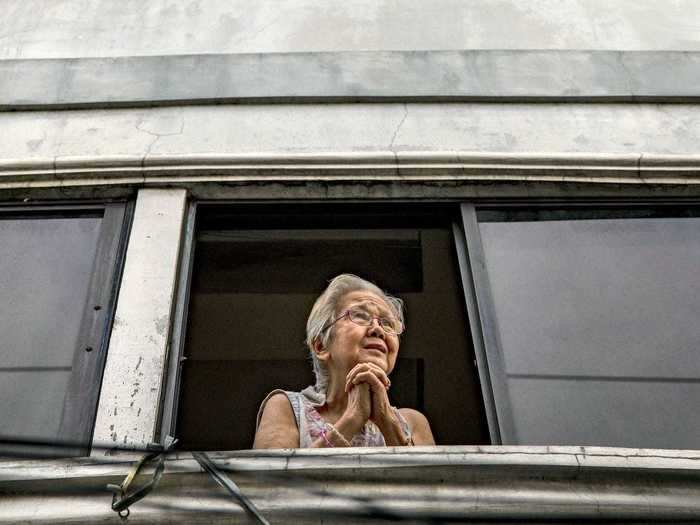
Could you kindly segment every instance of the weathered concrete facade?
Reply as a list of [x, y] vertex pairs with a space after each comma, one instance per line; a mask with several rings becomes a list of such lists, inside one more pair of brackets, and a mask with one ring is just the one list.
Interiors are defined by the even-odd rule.
[[[429, 5], [363, 2], [314, 4], [295, 2], [150, 3], [147, 7], [103, 2], [86, 7], [76, 2], [60, 2], [45, 11], [25, 2], [9, 2], [4, 20], [0, 91], [1, 121], [4, 139], [0, 147], [0, 174], [8, 198], [32, 196], [18, 189], [53, 187], [51, 179], [61, 179], [62, 192], [109, 185], [112, 196], [121, 188], [181, 182], [200, 194], [211, 196], [205, 185], [193, 189], [190, 181], [243, 183], [269, 177], [324, 181], [323, 171], [349, 178], [431, 178], [463, 180], [562, 180], [640, 183], [683, 184], [680, 194], [693, 193], [698, 129], [699, 42], [694, 32], [699, 15], [691, 2], [651, 3], [536, 2], [523, 6], [515, 2], [434, 2]], [[391, 196], [401, 196], [401, 184], [392, 184]], [[465, 183], [453, 196], [465, 197]]]
[[[514, 1], [311, 1], [52, 2], [8, 0], [0, 20], [0, 206], [126, 200], [136, 203], [94, 432], [94, 443], [142, 447], [159, 436], [178, 284], [183, 284], [181, 248], [186, 239], [188, 202], [204, 201], [470, 202], [511, 199], [527, 202], [597, 199], [631, 202], [646, 200], [696, 203], [700, 195], [700, 8], [695, 1]], [[696, 454], [626, 451], [624, 461], [608, 450], [595, 457], [599, 484], [580, 480], [581, 461], [590, 461], [595, 454], [537, 449], [543, 460], [535, 466], [543, 483], [521, 476], [524, 450], [505, 451], [492, 494], [495, 505], [480, 503], [485, 495], [470, 485], [482, 481], [483, 470], [467, 480], [443, 465], [434, 479], [450, 478], [463, 517], [576, 519], [645, 517], [643, 502], [656, 504], [652, 518], [698, 519]], [[67, 520], [105, 519], [99, 497], [73, 512], [59, 494], [31, 516], [25, 510], [37, 500], [32, 494], [11, 502], [1, 520], [48, 520], [54, 508]], [[0, 490], [12, 492], [25, 485], [42, 494], [36, 478], [65, 481], [73, 467], [69, 463], [33, 464], [26, 468], [7, 463]], [[490, 462], [494, 449], [426, 452], [428, 459], [466, 466]], [[86, 480], [115, 481], [120, 466], [101, 471], [92, 464], [77, 467]], [[245, 486], [276, 516], [277, 488]], [[605, 469], [623, 490], [611, 501], [599, 473]], [[251, 452], [255, 472], [294, 457], [266, 459]], [[579, 489], [593, 494], [590, 498], [568, 497], [562, 505], [560, 495]], [[646, 480], [638, 486], [624, 485], [632, 470]], [[650, 495], [655, 482], [666, 483], [663, 495]], [[503, 501], [514, 501], [528, 512], [516, 514]], [[171, 480], [182, 466], [191, 460], [172, 461]], [[155, 511], [143, 519], [168, 519]], [[577, 479], [574, 490], [561, 481]], [[324, 464], [327, 454], [309, 460]], [[508, 491], [511, 480], [523, 490]], [[534, 503], [548, 493], [546, 504]]]
[[205, 2], [200, 0], [177, 2], [158, 0], [147, 5], [134, 1], [115, 3], [108, 0], [87, 3], [71, 0], [55, 2], [48, 6], [39, 0], [24, 2], [13, 0], [6, 3], [0, 32], [3, 36], [2, 59], [135, 56], [222, 53], [263, 53], [373, 50], [538, 49], [617, 50], [700, 50], [697, 34], [698, 15], [693, 0], [674, 0], [663, 3], [625, 0], [617, 2], [565, 0], [538, 0], [524, 4], [510, 0], [471, 2], [438, 0], [426, 5], [420, 2], [352, 0], [344, 2], [333, 0], [320, 4], [307, 0], [262, 1], [252, 4], [246, 0]]
[[[693, 29], [699, 16], [692, 3], [621, 2], [613, 6], [591, 2], [469, 3], [444, 1], [425, 6], [393, 2], [309, 3], [151, 3], [145, 6], [60, 2], [34, 18], [31, 4], [10, 2], [5, 19], [0, 90], [1, 121], [5, 139], [0, 146], [0, 170], [8, 198], [32, 198], [23, 188], [34, 187], [31, 194], [51, 196], [52, 178], [61, 180], [62, 191], [75, 195], [109, 183], [111, 196], [128, 187], [181, 182], [200, 195], [215, 196], [222, 186], [191, 185], [192, 180], [237, 184], [270, 177], [324, 181], [323, 170], [348, 179], [392, 175], [463, 180], [557, 180], [627, 182], [682, 184], [678, 194], [693, 193], [698, 135], [698, 40]], [[379, 195], [401, 197], [402, 185], [390, 183], [392, 189]], [[453, 196], [477, 195], [461, 183]], [[431, 196], [448, 197], [450, 191], [428, 192]], [[282, 195], [271, 184], [269, 198]]]

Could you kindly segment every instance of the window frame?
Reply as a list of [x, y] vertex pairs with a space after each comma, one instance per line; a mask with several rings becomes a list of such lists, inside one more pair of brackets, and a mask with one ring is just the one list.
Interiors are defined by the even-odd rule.
[[457, 244], [464, 290], [483, 392], [490, 431], [494, 445], [518, 445], [505, 368], [505, 362], [497, 325], [495, 307], [490, 286], [477, 214], [480, 209], [552, 208], [572, 209], [583, 207], [618, 208], [621, 212], [642, 208], [656, 208], [700, 205], [699, 199], [666, 199], [659, 201], [644, 199], [621, 200], [580, 198], [573, 200], [548, 199], [516, 200], [470, 201], [461, 203], [462, 224], [455, 226], [455, 239]]
[[505, 376], [505, 370], [502, 352], [495, 323], [495, 312], [490, 294], [483, 250], [477, 222], [475, 205], [471, 203], [461, 203], [460, 208], [462, 224], [455, 224], [453, 228], [469, 321], [475, 352], [489, 430], [492, 444], [497, 445], [508, 443], [513, 435], [513, 423]]
[[162, 399], [160, 405], [160, 423], [156, 425], [155, 441], [162, 443], [170, 436], [175, 436], [183, 362], [186, 358], [184, 357], [184, 347], [186, 339], [187, 321], [189, 313], [189, 300], [196, 241], [196, 236], [198, 201], [190, 200], [187, 204], [186, 214], [184, 222], [178, 275], [174, 300], [172, 328], [169, 351], [165, 361], [165, 378]]
[[[622, 210], [642, 207], [691, 206], [700, 204], [700, 200], [692, 198], [664, 199], [659, 200], [594, 198], [583, 196], [575, 199], [470, 199], [405, 201], [392, 199], [380, 200], [384, 204], [442, 204], [458, 208], [458, 216], [452, 226], [461, 280], [461, 285], [469, 322], [468, 328], [473, 344], [489, 434], [492, 445], [510, 445], [517, 444], [513, 417], [506, 378], [503, 353], [497, 328], [495, 310], [488, 279], [477, 214], [480, 208], [523, 208], [560, 207], [564, 208], [589, 207], [617, 207]], [[194, 257], [197, 210], [199, 205], [242, 205], [246, 202], [227, 200], [194, 200], [189, 203], [181, 253], [180, 270], [174, 309], [175, 313], [170, 352], [166, 366], [166, 381], [161, 405], [160, 440], [175, 433], [184, 345], [185, 341], [191, 278]], [[270, 200], [262, 202], [256, 201], [252, 204], [273, 206], [283, 201]], [[337, 204], [357, 204], [357, 200], [338, 200]], [[309, 204], [325, 202], [313, 200]]]
[[26, 205], [0, 204], [0, 218], [8, 216], [20, 219], [34, 219], [88, 215], [92, 212], [102, 212], [101, 221], [84, 308], [81, 314], [78, 341], [73, 354], [71, 373], [65, 396], [58, 433], [55, 437], [49, 439], [46, 445], [57, 444], [56, 448], [48, 447], [51, 455], [70, 456], [84, 456], [89, 453], [97, 412], [101, 385], [122, 270], [134, 203], [125, 201], [93, 202], [77, 202], [73, 203], [63, 202], [59, 204], [46, 203]]
[[[166, 374], [160, 408], [160, 419], [157, 429], [156, 442], [163, 443], [168, 436], [177, 437], [177, 422], [183, 363], [186, 359], [184, 351], [189, 310], [189, 302], [196, 243], [196, 235], [198, 224], [198, 209], [203, 206], [222, 205], [243, 206], [247, 204], [273, 206], [284, 201], [245, 202], [229, 200], [193, 200], [188, 203], [181, 247], [179, 272], [173, 308], [174, 313], [169, 352], [165, 366]], [[410, 205], [437, 205], [453, 208], [454, 216], [452, 230], [459, 267], [459, 272], [463, 273], [460, 244], [464, 242], [461, 233], [457, 235], [456, 227], [460, 212], [460, 200], [439, 201], [425, 200], [419, 202], [391, 200], [372, 201], [377, 204], [392, 205], [403, 204]], [[489, 407], [494, 405], [490, 398], [483, 401], [486, 407], [488, 432], [492, 444], [500, 443], [494, 437], [493, 427], [498, 423], [488, 415]], [[478, 377], [480, 381], [489, 375], [482, 372], [483, 358], [477, 357]], [[338, 205], [357, 206], [358, 200], [337, 200]], [[328, 201], [305, 201], [305, 204], [328, 204]], [[489, 392], [482, 383], [482, 396]], [[464, 329], [470, 337], [470, 326], [466, 325]], [[460, 282], [455, 282], [456, 291], [460, 290]], [[467, 314], [471, 324], [471, 311], [467, 310]], [[470, 301], [465, 296], [465, 303]], [[475, 352], [478, 352], [475, 341]]]

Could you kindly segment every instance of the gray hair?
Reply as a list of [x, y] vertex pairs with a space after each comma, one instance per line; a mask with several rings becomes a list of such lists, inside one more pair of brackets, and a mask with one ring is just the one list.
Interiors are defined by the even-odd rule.
[[306, 328], [306, 343], [309, 349], [316, 381], [316, 390], [325, 393], [329, 379], [327, 369], [318, 359], [313, 347], [315, 341], [320, 341], [322, 346], [327, 347], [335, 327], [323, 332], [324, 327], [338, 315], [338, 306], [343, 297], [349, 293], [356, 291], [368, 291], [377, 295], [387, 303], [395, 316], [403, 325], [404, 321], [403, 301], [386, 293], [374, 284], [353, 274], [341, 274], [332, 279], [327, 287], [314, 303], [308, 318]]

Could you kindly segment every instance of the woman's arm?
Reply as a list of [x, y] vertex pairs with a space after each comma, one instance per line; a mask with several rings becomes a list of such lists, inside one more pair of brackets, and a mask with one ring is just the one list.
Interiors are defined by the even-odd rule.
[[279, 393], [270, 397], [265, 405], [256, 433], [253, 448], [257, 449], [272, 448], [299, 448], [300, 444], [299, 432], [293, 411], [288, 399], [283, 393]]
[[[292, 408], [286, 395], [281, 392], [270, 397], [265, 404], [256, 433], [253, 448], [257, 449], [280, 448], [300, 448], [300, 442], [299, 431]], [[338, 432], [328, 432], [324, 438], [320, 438], [311, 443], [311, 448], [346, 447], [354, 434], [360, 431], [368, 416], [370, 404], [369, 399], [369, 387], [364, 384], [351, 393], [347, 412], [338, 420], [334, 426]]]
[[435, 445], [435, 441], [427, 418], [420, 412], [413, 409], [406, 408], [402, 408], [398, 410], [405, 419], [411, 428], [413, 444], [416, 445]]

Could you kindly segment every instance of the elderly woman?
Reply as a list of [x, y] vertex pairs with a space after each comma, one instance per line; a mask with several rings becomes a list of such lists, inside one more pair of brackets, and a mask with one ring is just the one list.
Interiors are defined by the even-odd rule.
[[387, 393], [391, 384], [389, 376], [395, 365], [399, 350], [399, 336], [404, 331], [402, 301], [387, 294], [375, 285], [354, 275], [342, 274], [333, 279], [315, 303], [307, 320], [306, 339], [313, 362], [316, 384], [300, 392], [275, 390], [266, 397], [259, 410], [254, 448], [281, 448], [433, 445], [434, 441], [428, 421], [420, 412], [406, 408], [397, 409], [390, 404]]

